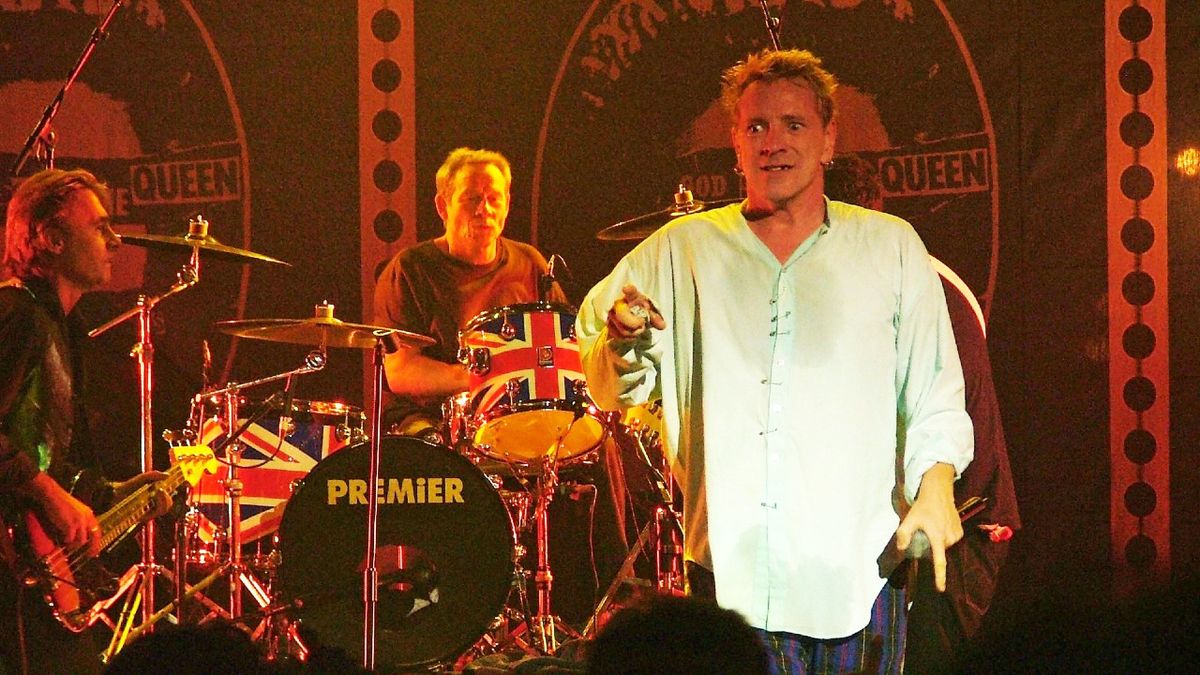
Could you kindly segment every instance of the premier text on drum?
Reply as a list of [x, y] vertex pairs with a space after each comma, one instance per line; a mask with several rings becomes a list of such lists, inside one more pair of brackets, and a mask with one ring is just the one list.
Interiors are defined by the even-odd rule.
[[[378, 479], [377, 486], [377, 497], [380, 504], [438, 504], [465, 503], [462, 496], [463, 482], [459, 477], [428, 477], [430, 478]], [[342, 503], [348, 505], [367, 505], [367, 481], [362, 479], [331, 479], [326, 481], [327, 489], [327, 502], [330, 506]]]

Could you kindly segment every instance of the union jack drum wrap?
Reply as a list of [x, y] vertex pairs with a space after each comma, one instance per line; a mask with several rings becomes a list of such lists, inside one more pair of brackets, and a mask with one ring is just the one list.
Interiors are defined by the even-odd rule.
[[[242, 542], [250, 542], [275, 532], [278, 528], [286, 501], [291, 497], [293, 481], [304, 478], [319, 461], [339, 450], [362, 439], [364, 426], [362, 410], [345, 404], [295, 400], [293, 404], [291, 431], [280, 438], [280, 405], [246, 429], [239, 438], [243, 448], [237, 475], [243, 485], [240, 503]], [[229, 466], [223, 463], [215, 474], [205, 474], [191, 493], [190, 501], [199, 511], [197, 534], [203, 543], [212, 544], [229, 525], [224, 485], [229, 473]], [[209, 416], [201, 423], [200, 442], [215, 447], [225, 439], [226, 431], [217, 417]], [[241, 412], [246, 417], [254, 412], [254, 403], [243, 405]]]
[[500, 307], [480, 313], [459, 333], [460, 355], [469, 372], [469, 392], [466, 422], [477, 452], [507, 462], [526, 464], [552, 459], [568, 461], [595, 449], [608, 433], [586, 391], [577, 339], [574, 332], [575, 311], [568, 306], [549, 303], [534, 303]]

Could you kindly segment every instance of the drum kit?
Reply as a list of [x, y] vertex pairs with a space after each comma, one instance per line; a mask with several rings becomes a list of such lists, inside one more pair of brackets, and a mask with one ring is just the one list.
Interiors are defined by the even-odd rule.
[[[548, 507], [559, 486], [562, 468], [591, 463], [610, 436], [635, 443], [664, 498], [583, 634], [587, 635], [638, 555], [654, 556], [658, 590], [682, 591], [680, 527], [655, 429], [598, 409], [587, 395], [571, 306], [543, 301], [499, 307], [480, 313], [459, 331], [458, 359], [469, 374], [469, 389], [449, 398], [435, 440], [384, 434], [380, 428], [384, 353], [433, 344], [432, 338], [392, 328], [343, 322], [325, 302], [308, 318], [219, 321], [214, 329], [232, 336], [311, 347], [298, 368], [248, 382], [209, 386], [195, 395], [186, 428], [162, 434], [173, 445], [209, 445], [222, 466], [190, 488], [187, 512], [177, 525], [170, 569], [156, 560], [152, 521], [141, 532], [142, 560], [125, 574], [106, 608], [125, 598], [106, 657], [162, 619], [203, 621], [216, 616], [244, 623], [272, 656], [306, 659], [312, 641], [362, 653], [365, 667], [429, 668], [512, 648], [536, 655], [555, 654], [561, 638], [581, 635], [556, 617], [551, 608], [552, 573], [548, 553]], [[143, 470], [153, 470], [150, 403], [153, 378], [152, 312], [159, 302], [198, 283], [203, 258], [274, 265], [286, 262], [223, 244], [209, 235], [207, 221], [196, 216], [183, 236], [123, 234], [127, 245], [191, 252], [174, 285], [159, 297], [139, 296], [137, 306], [90, 333], [94, 336], [136, 316], [140, 339], [132, 353], [139, 365]], [[333, 348], [374, 349], [375, 384], [369, 413], [348, 404], [293, 399], [295, 380], [323, 369]], [[608, 238], [637, 238], [678, 214], [707, 207], [681, 189], [675, 207], [603, 230]], [[157, 577], [170, 582], [174, 597], [164, 607], [153, 598]], [[250, 389], [283, 381], [283, 389], [264, 399], [251, 396]], [[526, 535], [535, 540], [532, 567], [526, 561]], [[531, 606], [528, 589], [531, 577], [537, 601]]]

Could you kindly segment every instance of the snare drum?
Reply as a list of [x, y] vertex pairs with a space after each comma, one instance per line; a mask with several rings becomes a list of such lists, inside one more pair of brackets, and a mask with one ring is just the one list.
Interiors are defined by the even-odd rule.
[[564, 305], [541, 302], [500, 307], [478, 314], [459, 334], [459, 359], [469, 370], [469, 395], [461, 423], [464, 437], [469, 438], [479, 453], [498, 460], [519, 465], [534, 464], [555, 453], [559, 462], [566, 462], [597, 448], [608, 432], [586, 391], [578, 344], [574, 331], [575, 310]]

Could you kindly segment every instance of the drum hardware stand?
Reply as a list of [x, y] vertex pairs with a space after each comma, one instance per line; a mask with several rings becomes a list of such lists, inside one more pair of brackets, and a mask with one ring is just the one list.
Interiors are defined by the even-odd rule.
[[[198, 518], [201, 512], [193, 506], [189, 506], [188, 511], [184, 514], [182, 524], [177, 525], [175, 548], [175, 577], [177, 581], [175, 588], [176, 592], [174, 605], [177, 609], [177, 616], [179, 623], [184, 623], [185, 619], [183, 612], [187, 601], [194, 598], [210, 610], [209, 616], [219, 616], [228, 619], [228, 612], [217, 603], [203, 594], [192, 593], [186, 582], [189, 557], [189, 543], [194, 541], [199, 527]], [[223, 565], [218, 565], [218, 571], [224, 573]], [[219, 547], [214, 557], [219, 560]], [[185, 579], [182, 584], [177, 582]]]
[[558, 630], [574, 638], [579, 636], [551, 612], [551, 593], [553, 577], [549, 561], [549, 533], [548, 508], [558, 481], [556, 447], [555, 457], [546, 461], [546, 472], [539, 480], [538, 502], [535, 506], [534, 518], [537, 552], [537, 566], [535, 574], [535, 586], [537, 593], [537, 612], [531, 619], [533, 623], [532, 632], [535, 646], [546, 654], [553, 654], [559, 649], [558, 634]]
[[[553, 656], [560, 646], [558, 636], [560, 632], [570, 638], [579, 638], [579, 634], [551, 612], [551, 594], [553, 583], [553, 576], [549, 560], [549, 530], [548, 509], [558, 482], [557, 458], [559, 447], [571, 428], [569, 424], [555, 444], [553, 450], [543, 459], [543, 470], [537, 480], [533, 518], [537, 552], [537, 566], [534, 573], [537, 602], [536, 613], [529, 615], [526, 585], [528, 571], [521, 568], [518, 560], [514, 570], [526, 619], [508, 634], [508, 639], [520, 645], [528, 652]], [[532, 637], [530, 641], [523, 641], [521, 636], [527, 633]]]
[[380, 329], [373, 332], [375, 339], [372, 363], [373, 371], [372, 404], [370, 418], [369, 457], [367, 501], [366, 548], [363, 575], [363, 602], [364, 606], [363, 637], [363, 667], [369, 671], [375, 670], [378, 591], [377, 550], [378, 518], [378, 492], [375, 488], [379, 480], [382, 431], [382, 402], [385, 383], [384, 364], [385, 344], [390, 336], [398, 331]]
[[[251, 638], [255, 643], [265, 644], [265, 656], [271, 661], [290, 654], [296, 654], [300, 661], [307, 661], [310, 650], [296, 629], [297, 625], [287, 613], [301, 605], [296, 601], [280, 602], [275, 594], [269, 593], [267, 598], [269, 602], [261, 603], [257, 614], [260, 620], [251, 633]], [[273, 538], [275, 548], [268, 556], [267, 578], [269, 589], [275, 589], [278, 582], [277, 573], [280, 560], [278, 545], [278, 532]]]
[[[200, 244], [207, 236], [208, 222], [201, 216], [197, 216], [189, 222], [188, 239], [194, 239], [198, 244], [192, 248], [189, 260], [177, 273], [177, 281], [162, 295], [150, 297], [139, 294], [136, 306], [88, 333], [89, 338], [94, 338], [133, 317], [138, 316], [138, 341], [130, 355], [137, 359], [139, 380], [141, 472], [153, 471], [152, 410], [154, 348], [152, 338], [152, 316], [154, 308], [162, 301], [197, 284], [200, 279]], [[122, 592], [131, 592], [139, 598], [133, 604], [140, 602], [143, 623], [149, 622], [155, 611], [155, 578], [160, 575], [171, 577], [170, 573], [157, 564], [154, 553], [155, 523], [149, 519], [139, 534], [141, 560], [137, 567], [136, 578], [122, 588]], [[118, 630], [113, 639], [117, 641], [120, 635]]]
[[656, 544], [655, 551], [655, 572], [656, 588], [661, 594], [685, 594], [686, 586], [683, 565], [683, 531], [681, 514], [676, 510], [674, 498], [676, 487], [674, 477], [667, 466], [665, 472], [656, 472], [656, 483], [660, 490], [662, 503], [655, 508], [654, 517], [652, 521]]
[[295, 608], [291, 603], [283, 604], [273, 603], [262, 608], [260, 612], [262, 619], [251, 635], [252, 640], [266, 644], [266, 656], [270, 661], [294, 653], [300, 661], [307, 661], [310, 649], [298, 632], [295, 623], [287, 616], [287, 612]]
[[[622, 585], [653, 586], [654, 591], [660, 594], [681, 595], [686, 593], [685, 576], [683, 570], [683, 531], [681, 514], [674, 508], [676, 485], [664, 455], [662, 469], [656, 466], [646, 452], [645, 441], [649, 434], [648, 430], [642, 429], [634, 436], [640, 451], [640, 458], [652, 472], [659, 495], [660, 502], [655, 508], [652, 519], [646, 523], [613, 581], [609, 586], [583, 630], [584, 637], [593, 637], [598, 628], [597, 621], [613, 603]], [[637, 558], [645, 553], [652, 540], [654, 544], [654, 555], [655, 575], [652, 583], [637, 577], [634, 571], [634, 564]]]
[[[241, 496], [244, 486], [238, 474], [242, 456], [241, 435], [254, 423], [267, 413], [270, 399], [239, 426], [239, 393], [245, 389], [286, 378], [283, 412], [279, 419], [279, 438], [283, 439], [289, 432], [294, 377], [322, 370], [326, 362], [325, 350], [316, 350], [306, 355], [304, 365], [289, 371], [244, 383], [231, 383], [220, 389], [202, 392], [194, 397], [193, 402], [197, 410], [202, 411], [205, 399], [222, 401], [226, 426], [226, 436], [214, 451], [226, 450], [226, 467], [225, 489], [228, 523], [226, 542], [229, 560], [220, 569], [221, 575], [229, 578], [228, 612], [219, 612], [226, 618], [237, 620], [243, 616], [243, 591], [249, 592], [261, 609], [271, 605], [270, 593], [242, 561]], [[181, 607], [187, 591], [185, 587], [185, 575], [176, 575], [176, 605]], [[176, 559], [186, 566], [187, 550], [177, 549]], [[193, 424], [199, 425], [199, 420], [194, 419]]]
[[126, 619], [124, 612], [118, 621], [113, 640], [102, 656], [102, 660], [107, 663], [118, 652], [123, 648], [126, 643], [135, 639], [151, 629], [160, 620], [167, 618], [181, 606], [180, 601], [185, 602], [198, 595], [210, 585], [226, 573], [225, 566], [222, 566], [196, 584], [189, 587], [182, 596], [173, 600], [161, 609], [151, 615], [149, 619], [144, 621], [135, 628], [125, 623], [132, 623], [131, 619]]

